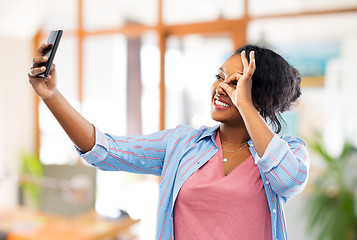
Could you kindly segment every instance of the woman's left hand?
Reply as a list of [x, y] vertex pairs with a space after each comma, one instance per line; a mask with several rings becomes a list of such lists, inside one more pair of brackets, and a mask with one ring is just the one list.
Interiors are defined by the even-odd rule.
[[[248, 62], [245, 51], [241, 51], [241, 57], [244, 69], [243, 70], [243, 76], [239, 73], [234, 73], [223, 82], [219, 84], [227, 93], [231, 99], [234, 105], [239, 109], [243, 106], [248, 104], [252, 106], [252, 99], [251, 95], [252, 85], [252, 77], [254, 72], [256, 68], [255, 61], [254, 51], [250, 51], [250, 62]], [[237, 81], [237, 85], [235, 89], [231, 84], [229, 83]]]

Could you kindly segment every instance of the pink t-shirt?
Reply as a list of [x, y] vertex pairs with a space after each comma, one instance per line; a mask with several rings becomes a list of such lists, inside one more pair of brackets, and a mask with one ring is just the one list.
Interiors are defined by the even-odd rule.
[[208, 162], [188, 178], [182, 187], [175, 202], [174, 213], [174, 232], [175, 240], [185, 240], [189, 239], [202, 240], [212, 239], [225, 240], [239, 239], [240, 240], [271, 240], [272, 236], [270, 212], [262, 180], [258, 168], [254, 163], [253, 157], [251, 156], [233, 170], [226, 177], [224, 173], [223, 156], [218, 130], [215, 141], [220, 150]]

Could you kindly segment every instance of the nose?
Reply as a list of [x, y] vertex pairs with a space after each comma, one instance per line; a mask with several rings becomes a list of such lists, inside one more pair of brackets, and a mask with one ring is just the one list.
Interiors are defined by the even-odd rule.
[[217, 95], [226, 95], [226, 93], [224, 89], [219, 85], [218, 84], [215, 91]]

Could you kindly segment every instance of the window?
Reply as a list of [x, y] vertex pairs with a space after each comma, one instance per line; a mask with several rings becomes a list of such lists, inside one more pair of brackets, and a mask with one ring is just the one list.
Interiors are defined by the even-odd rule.
[[[39, 115], [40, 137], [40, 159], [45, 164], [74, 164], [78, 159], [78, 155], [74, 149], [73, 144], [43, 102], [39, 102]], [[80, 104], [78, 98], [78, 83], [77, 79], [78, 73], [77, 39], [73, 37], [63, 37], [59, 46], [55, 59], [57, 74], [57, 85], [61, 92], [72, 105], [74, 107], [79, 111], [80, 109]], [[48, 39], [43, 39], [42, 42], [44, 42]]]
[[181, 1], [173, 0], [163, 0], [163, 19], [166, 24], [178, 24], [189, 23], [202, 22], [215, 21], [219, 19], [237, 19], [243, 16], [244, 8], [244, 4], [243, 0], [180, 0]]
[[166, 60], [166, 99], [167, 103], [165, 112], [166, 124], [167, 127], [173, 128], [180, 124], [190, 125], [198, 128], [203, 125], [208, 125], [217, 124], [210, 118], [211, 100], [211, 93], [210, 88], [214, 81], [219, 68], [233, 53], [233, 45], [232, 40], [228, 37], [205, 37], [198, 35], [190, 35], [181, 39], [173, 37], [169, 38], [167, 43]]

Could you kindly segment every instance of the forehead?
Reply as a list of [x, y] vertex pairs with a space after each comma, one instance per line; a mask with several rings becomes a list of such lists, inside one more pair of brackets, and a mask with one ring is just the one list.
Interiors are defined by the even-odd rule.
[[243, 65], [242, 63], [240, 54], [236, 54], [227, 59], [221, 67], [221, 71], [222, 70], [228, 75], [229, 75], [234, 72], [242, 72], [243, 70]]

